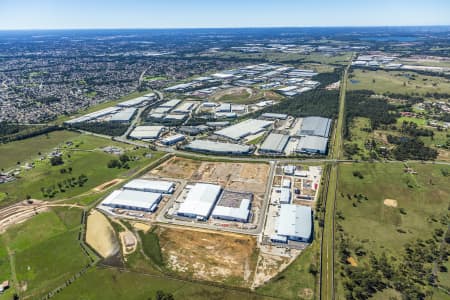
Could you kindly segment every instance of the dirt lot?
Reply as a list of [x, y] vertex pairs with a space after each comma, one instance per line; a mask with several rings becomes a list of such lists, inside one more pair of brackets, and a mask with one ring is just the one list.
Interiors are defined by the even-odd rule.
[[188, 276], [203, 280], [217, 281], [239, 286], [250, 286], [256, 266], [257, 253], [255, 252], [256, 246], [256, 240], [252, 237], [234, 234], [223, 234], [192, 230], [173, 228], [159, 227], [157, 230], [164, 259], [170, 269]]
[[151, 175], [156, 175], [160, 177], [176, 178], [183, 179], [190, 179], [193, 175], [196, 170], [200, 167], [201, 163], [202, 162], [198, 161], [176, 157], [173, 157], [150, 172]]
[[241, 87], [235, 87], [223, 90], [222, 90], [216, 93], [211, 97], [213, 101], [219, 101], [225, 96], [231, 96], [238, 97], [249, 98], [253, 95], [253, 91], [251, 88]]
[[268, 178], [269, 168], [269, 164], [244, 163], [210, 162], [202, 162], [178, 157], [174, 157], [155, 169], [151, 171], [151, 175], [160, 177], [177, 178], [193, 181], [209, 182], [219, 184], [228, 189], [239, 191], [243, 191], [252, 192], [256, 194], [260, 193], [264, 193]]
[[113, 179], [113, 180], [106, 182], [94, 188], [94, 191], [102, 191], [123, 181], [123, 179]]
[[103, 257], [106, 258], [112, 256], [117, 253], [120, 249], [114, 230], [112, 226], [104, 215], [96, 210], [93, 210], [89, 216], [87, 221], [86, 242], [94, 249]]
[[287, 257], [285, 257], [263, 253], [260, 254], [258, 266], [253, 285], [253, 287], [257, 287], [262, 285], [268, 281], [284, 269], [290, 264], [291, 260]]

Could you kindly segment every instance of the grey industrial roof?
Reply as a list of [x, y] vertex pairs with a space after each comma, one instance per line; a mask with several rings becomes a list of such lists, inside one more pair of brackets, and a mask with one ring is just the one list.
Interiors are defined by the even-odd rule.
[[217, 142], [206, 140], [194, 140], [184, 147], [186, 147], [186, 149], [211, 152], [218, 153], [249, 153], [251, 149], [248, 145], [241, 145], [229, 143]]
[[216, 205], [211, 215], [215, 218], [232, 218], [242, 220], [247, 220], [250, 213], [250, 208], [249, 210], [251, 200], [249, 199], [241, 199], [241, 200], [238, 207], [224, 206], [219, 203]]
[[298, 152], [304, 152], [308, 150], [315, 150], [320, 152], [325, 153], [327, 149], [328, 138], [317, 136], [304, 136], [306, 137], [301, 137], [296, 150]]
[[153, 100], [150, 98], [152, 98], [156, 95], [153, 93], [152, 93], [139, 97], [129, 100], [118, 103], [117, 106], [121, 106], [125, 107], [136, 106], [148, 101]]
[[132, 107], [130, 108], [126, 108], [118, 112], [111, 117], [110, 121], [130, 121], [137, 109]]
[[299, 133], [299, 135], [308, 135], [319, 136], [328, 137], [330, 133], [331, 124], [332, 120], [327, 118], [319, 117], [305, 117], [307, 118], [303, 118], [301, 127]]
[[65, 122], [66, 123], [70, 124], [79, 123], [92, 120], [106, 115], [114, 113], [120, 110], [122, 108], [118, 107], [114, 106], [115, 107], [108, 107], [104, 109], [87, 114], [84, 115], [80, 117], [75, 118]]
[[281, 120], [287, 119], [288, 115], [286, 114], [270, 113], [264, 113], [260, 116], [264, 118], [277, 119], [283, 119]]
[[185, 139], [185, 136], [181, 134], [174, 134], [176, 135], [168, 136], [163, 139], [162, 140], [163, 143], [169, 143], [177, 141], [180, 141]]
[[277, 223], [276, 230], [277, 234], [282, 236], [295, 237], [306, 239], [310, 239], [312, 232], [312, 211], [310, 207], [297, 205], [287, 204], [282, 204], [281, 207]]
[[173, 99], [171, 100], [170, 100], [160, 105], [159, 107], [167, 107], [172, 108], [179, 104], [182, 101], [178, 99]]
[[138, 126], [131, 132], [130, 136], [134, 138], [143, 139], [154, 139], [158, 138], [161, 132], [164, 127], [162, 126]]
[[255, 134], [260, 132], [273, 123], [270, 121], [261, 120], [253, 119], [249, 119], [244, 121], [230, 126], [215, 132], [215, 134], [229, 138], [234, 140], [238, 140], [252, 134]]
[[270, 152], [282, 153], [284, 150], [289, 140], [289, 136], [281, 134], [272, 133], [268, 135], [268, 136], [263, 143], [260, 148], [261, 151]]
[[195, 103], [189, 102], [183, 102], [174, 109], [173, 112], [182, 113], [187, 113], [194, 109], [195, 107]]

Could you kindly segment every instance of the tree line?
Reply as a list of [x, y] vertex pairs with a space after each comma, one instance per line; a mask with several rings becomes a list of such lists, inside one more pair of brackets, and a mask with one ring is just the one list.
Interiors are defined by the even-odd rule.
[[120, 136], [124, 134], [128, 128], [129, 124], [122, 123], [106, 122], [85, 122], [81, 123], [71, 124], [68, 128], [72, 128], [91, 132], [99, 134], [107, 135], [112, 136]]

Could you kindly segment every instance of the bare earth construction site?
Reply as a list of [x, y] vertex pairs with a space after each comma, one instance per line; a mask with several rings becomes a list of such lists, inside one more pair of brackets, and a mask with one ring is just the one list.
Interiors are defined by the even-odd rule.
[[[104, 198], [97, 208], [116, 222], [129, 222], [136, 229], [134, 234], [139, 236], [138, 230], [145, 224], [157, 240], [160, 248], [163, 268], [182, 277], [191, 276], [196, 279], [216, 282], [239, 287], [255, 288], [265, 283], [289, 265], [313, 240], [313, 211], [318, 192], [322, 168], [313, 166], [279, 164], [271, 161], [267, 163], [247, 162], [225, 162], [203, 161], [174, 156], [140, 177], [130, 181]], [[299, 209], [303, 211], [303, 215], [294, 213]], [[139, 207], [135, 202], [146, 203]], [[134, 246], [122, 244], [123, 248]], [[143, 242], [144, 252], [146, 246]]]

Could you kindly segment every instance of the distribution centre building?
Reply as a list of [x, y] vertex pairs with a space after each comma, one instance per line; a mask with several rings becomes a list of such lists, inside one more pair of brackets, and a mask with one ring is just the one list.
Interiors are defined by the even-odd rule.
[[248, 221], [250, 215], [251, 203], [253, 198], [253, 194], [249, 193], [236, 192], [232, 191], [224, 190], [212, 213], [212, 217], [216, 219], [220, 219], [230, 221], [242, 222], [244, 223]]
[[287, 135], [272, 133], [267, 136], [267, 137], [264, 141], [259, 150], [259, 152], [263, 153], [274, 154], [282, 154], [288, 142], [290, 137]]
[[236, 141], [241, 139], [247, 136], [259, 133], [263, 131], [268, 127], [273, 124], [273, 122], [264, 120], [253, 119], [249, 119], [244, 121], [230, 126], [215, 132], [216, 135], [222, 136]]
[[146, 192], [134, 190], [115, 190], [102, 201], [102, 205], [114, 208], [117, 208], [133, 210], [150, 212], [154, 212], [158, 205], [161, 200], [162, 196], [160, 193]]
[[204, 183], [196, 183], [189, 191], [184, 202], [180, 204], [177, 214], [184, 217], [195, 218], [199, 220], [207, 220], [209, 217], [221, 193], [222, 189], [219, 185], [210, 184]]
[[290, 240], [294, 241], [303, 242], [311, 242], [313, 235], [313, 224], [312, 211], [310, 207], [306, 206], [295, 205], [287, 204], [282, 204], [276, 223], [276, 235], [272, 240], [276, 242], [280, 242], [281, 241], [279, 237], [284, 237], [286, 243]]
[[126, 108], [116, 113], [110, 118], [110, 122], [121, 123], [129, 123], [135, 114], [137, 109], [132, 107], [129, 108]]
[[131, 132], [130, 137], [137, 139], [158, 139], [164, 127], [162, 126], [138, 126]]
[[228, 143], [211, 141], [207, 140], [194, 140], [185, 146], [185, 149], [198, 152], [210, 153], [228, 155], [232, 154], [241, 155], [250, 154], [252, 150], [251, 146]]
[[325, 155], [327, 151], [328, 138], [319, 136], [303, 136], [305, 137], [301, 137], [299, 142], [296, 148], [296, 152], [300, 153], [319, 154]]
[[332, 120], [327, 118], [319, 117], [314, 116], [316, 117], [307, 117], [303, 118], [300, 130], [299, 131], [299, 136], [314, 136], [329, 137], [330, 133]]
[[132, 190], [148, 192], [167, 194], [169, 194], [173, 193], [175, 187], [175, 183], [173, 182], [158, 180], [135, 179], [125, 184], [123, 188], [127, 190]]

